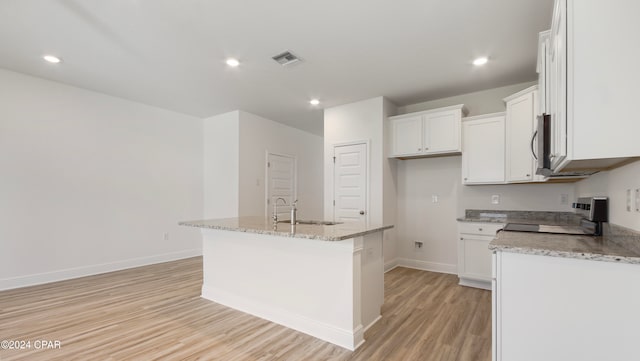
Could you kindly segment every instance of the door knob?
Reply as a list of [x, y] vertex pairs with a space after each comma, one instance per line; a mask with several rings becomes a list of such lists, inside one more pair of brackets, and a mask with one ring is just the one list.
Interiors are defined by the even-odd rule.
[[359, 213], [360, 215], [364, 215], [365, 213], [364, 209], [363, 211], [362, 209]]

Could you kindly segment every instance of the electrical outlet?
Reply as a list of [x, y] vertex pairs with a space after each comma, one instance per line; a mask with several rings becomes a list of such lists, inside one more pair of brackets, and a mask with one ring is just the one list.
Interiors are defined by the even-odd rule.
[[565, 205], [569, 204], [568, 203], [568, 198], [569, 198], [568, 194], [561, 194], [560, 197], [560, 204]]
[[423, 245], [423, 242], [417, 241], [415, 241], [414, 244], [415, 249], [421, 249]]
[[432, 195], [432, 203], [437, 203], [439, 202], [438, 195]]
[[491, 198], [491, 203], [494, 204], [500, 204], [500, 195], [492, 195]]
[[626, 208], [627, 212], [631, 212], [632, 210], [632, 202], [631, 189], [627, 189], [626, 192]]
[[169, 234], [168, 232], [164, 232], [163, 235], [163, 239], [165, 240], [169, 240]]

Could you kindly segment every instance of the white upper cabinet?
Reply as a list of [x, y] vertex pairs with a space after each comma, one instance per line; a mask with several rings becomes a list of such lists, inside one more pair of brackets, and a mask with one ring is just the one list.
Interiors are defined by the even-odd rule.
[[462, 104], [449, 107], [395, 116], [389, 118], [391, 133], [391, 153], [389, 157], [403, 158], [408, 157], [421, 157], [435, 155], [460, 154], [461, 150], [460, 124], [463, 112], [467, 113]]
[[533, 154], [536, 145], [534, 136], [536, 120], [537, 106], [537, 86], [533, 86], [504, 99], [506, 107], [506, 181], [511, 183], [520, 182], [530, 182], [534, 181], [535, 175], [536, 161]]
[[461, 152], [461, 133], [460, 135], [461, 114], [460, 110], [449, 110], [440, 112], [424, 114], [423, 138], [425, 141], [425, 150], [429, 153]]
[[401, 155], [418, 154], [422, 152], [423, 122], [422, 116], [411, 116], [394, 120], [391, 124], [393, 137], [393, 154]]
[[462, 165], [462, 184], [497, 184], [504, 183], [505, 179], [505, 113], [490, 114], [466, 118], [462, 123], [463, 142]]
[[555, 2], [554, 15], [550, 37], [549, 60], [550, 73], [549, 82], [549, 100], [548, 109], [551, 116], [551, 122], [552, 136], [550, 146], [550, 157], [552, 170], [559, 168], [561, 162], [565, 160], [567, 155], [567, 46], [567, 23], [566, 0], [561, 0]]
[[536, 111], [537, 115], [549, 114], [549, 112], [547, 108], [549, 103], [549, 78], [550, 74], [549, 69], [549, 57], [550, 35], [551, 31], [550, 30], [539, 33], [538, 44], [538, 57], [537, 62], [538, 84], [538, 107]]
[[636, 19], [640, 10], [640, 1], [616, 0], [606, 1], [556, 0], [549, 41], [548, 69], [548, 104], [544, 104], [551, 117], [551, 166], [554, 171], [593, 168], [597, 169], [612, 166], [623, 161], [627, 158], [640, 156], [640, 143], [637, 138], [640, 133], [640, 122], [628, 106], [637, 102], [640, 73], [638, 69], [640, 22]]

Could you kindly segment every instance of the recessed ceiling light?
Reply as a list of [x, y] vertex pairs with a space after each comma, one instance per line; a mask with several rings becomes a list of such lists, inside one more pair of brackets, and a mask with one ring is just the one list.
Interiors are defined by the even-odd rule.
[[240, 62], [236, 59], [234, 58], [228, 58], [226, 61], [226, 63], [228, 66], [235, 67], [239, 66]]
[[320, 101], [317, 99], [313, 99], [309, 101], [310, 104], [316, 106], [320, 104]]
[[479, 66], [486, 64], [488, 62], [488, 58], [486, 57], [478, 57], [480, 58], [476, 58], [473, 62], [474, 65]]
[[53, 63], [60, 63], [61, 61], [61, 59], [55, 56], [51, 55], [46, 55], [42, 57], [42, 58], [48, 62]]

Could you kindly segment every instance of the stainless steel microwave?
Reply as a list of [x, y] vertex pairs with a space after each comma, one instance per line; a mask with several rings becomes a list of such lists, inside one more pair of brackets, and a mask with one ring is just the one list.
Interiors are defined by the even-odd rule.
[[551, 158], [551, 143], [553, 139], [551, 117], [549, 114], [544, 114], [538, 117], [538, 124], [537, 129], [531, 141], [532, 152], [534, 149], [534, 143], [537, 136], [538, 141], [537, 146], [537, 153], [534, 152], [533, 156], [537, 159], [537, 168], [536, 173], [547, 177], [553, 178], [572, 177], [570, 178], [585, 177], [597, 173], [599, 169], [585, 169], [556, 172], [552, 169]]

